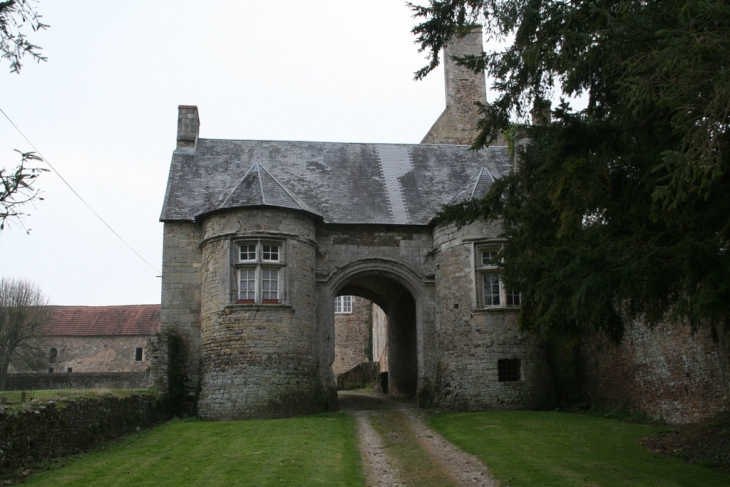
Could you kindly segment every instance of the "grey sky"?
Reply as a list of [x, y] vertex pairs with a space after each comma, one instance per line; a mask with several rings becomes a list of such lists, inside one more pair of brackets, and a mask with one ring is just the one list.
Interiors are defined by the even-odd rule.
[[[413, 72], [425, 63], [409, 32], [415, 22], [404, 2], [388, 0], [246, 1], [132, 1], [119, 3], [75, 0], [55, 2], [42, 0], [38, 8], [51, 28], [32, 37], [50, 60], [36, 65], [28, 58], [20, 75], [9, 74], [5, 65], [0, 66], [0, 106], [95, 210], [151, 264], [160, 269], [162, 224], [158, 222], [170, 159], [175, 144], [177, 105], [194, 104], [200, 108], [202, 138], [418, 143], [445, 106], [441, 71], [422, 82], [412, 81]], [[43, 288], [54, 304], [123, 304], [160, 302], [159, 279], [71, 194], [55, 174], [46, 173], [37, 181], [46, 201], [39, 202], [25, 221], [31, 235], [16, 226], [0, 234], [0, 275], [31, 279]], [[19, 159], [12, 149], [32, 150], [5, 119], [0, 117], [0, 164], [13, 167]]]

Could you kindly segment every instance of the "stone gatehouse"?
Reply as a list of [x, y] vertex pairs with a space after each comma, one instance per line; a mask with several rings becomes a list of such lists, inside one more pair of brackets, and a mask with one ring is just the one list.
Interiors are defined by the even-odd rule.
[[[341, 295], [361, 296], [377, 304], [386, 313], [390, 393], [418, 397], [419, 404], [459, 409], [530, 408], [553, 403], [552, 386], [544, 348], [536, 339], [518, 332], [515, 319], [520, 298], [503, 289], [488, 256], [499, 248], [498, 229], [480, 222], [461, 229], [433, 224], [434, 216], [444, 203], [484, 195], [494, 180], [512, 169], [506, 146], [496, 146], [477, 152], [469, 150], [477, 118], [474, 100], [486, 101], [485, 79], [446, 62], [447, 108], [421, 144], [374, 144], [200, 139], [198, 107], [179, 107], [177, 147], [173, 155], [161, 220], [164, 224], [162, 327], [174, 326], [187, 338], [191, 379], [200, 391], [198, 409], [203, 418], [236, 418], [289, 415], [321, 411], [337, 402], [332, 366], [334, 359], [334, 298]], [[481, 49], [481, 34], [474, 34], [451, 44], [451, 54], [474, 52]]]
[[[389, 393], [417, 398], [419, 405], [458, 410], [553, 408], [556, 391], [547, 344], [517, 329], [520, 296], [505, 288], [492, 259], [501, 246], [499, 225], [479, 221], [461, 228], [435, 223], [434, 217], [443, 204], [484, 196], [494, 180], [513, 170], [506, 146], [498, 145], [479, 151], [470, 150], [478, 117], [474, 100], [486, 102], [485, 79], [451, 63], [450, 56], [482, 52], [480, 32], [452, 41], [445, 52], [446, 108], [420, 144], [381, 144], [199, 139], [200, 117], [196, 106], [179, 106], [177, 138], [161, 218], [164, 224], [161, 326], [181, 333], [187, 345], [187, 369], [192, 389], [199, 391], [198, 414], [209, 419], [272, 417], [319, 412], [336, 406], [334, 301], [337, 296], [357, 296], [373, 302], [385, 313]], [[634, 404], [666, 417], [695, 400], [697, 407], [676, 421], [696, 419], [709, 411], [726, 410], [730, 383], [729, 354], [703, 338], [689, 359], [680, 345], [664, 351], [661, 338], [618, 350], [585, 346], [593, 397], [608, 397], [618, 406]], [[662, 397], [641, 403], [647, 389], [670, 377], [674, 403], [667, 408]], [[702, 374], [689, 374], [686, 364], [703, 363]]]

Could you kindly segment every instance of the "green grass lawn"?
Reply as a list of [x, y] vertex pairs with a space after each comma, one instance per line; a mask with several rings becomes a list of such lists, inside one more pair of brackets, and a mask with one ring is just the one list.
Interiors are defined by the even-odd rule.
[[667, 429], [665, 427], [628, 423], [617, 420], [583, 415], [552, 412], [486, 412], [437, 415], [431, 419], [431, 426], [464, 450], [478, 456], [501, 482], [503, 487], [633, 486], [690, 486], [705, 487], [730, 485], [730, 476], [707, 468], [684, 463], [676, 459], [651, 453], [636, 443], [641, 438]]
[[342, 414], [326, 414], [299, 418], [221, 422], [197, 422], [175, 421], [140, 434], [130, 436], [109, 450], [88, 454], [60, 469], [45, 472], [28, 482], [27, 486], [96, 486], [173, 486], [177, 487], [190, 486], [364, 486], [352, 417]]

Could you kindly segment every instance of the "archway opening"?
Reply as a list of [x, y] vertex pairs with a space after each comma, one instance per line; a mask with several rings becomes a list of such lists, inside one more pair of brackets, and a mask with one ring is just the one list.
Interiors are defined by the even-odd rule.
[[[357, 370], [351, 369], [351, 376], [375, 374], [376, 389], [397, 396], [411, 398], [416, 396], [418, 373], [416, 300], [405, 286], [393, 278], [379, 273], [364, 272], [355, 276], [339, 288], [335, 305], [335, 361], [332, 368], [336, 376], [346, 374], [343, 368], [347, 354], [368, 358]], [[353, 314], [343, 319], [343, 305], [349, 301], [343, 296], [356, 296], [351, 301]], [[352, 359], [347, 363], [352, 364]]]

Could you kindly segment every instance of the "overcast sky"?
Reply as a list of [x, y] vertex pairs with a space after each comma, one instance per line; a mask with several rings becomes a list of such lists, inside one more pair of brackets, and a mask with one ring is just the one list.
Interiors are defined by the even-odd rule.
[[[439, 69], [425, 81], [413, 82], [413, 73], [425, 63], [409, 32], [415, 22], [404, 2], [396, 0], [316, 0], [170, 1], [157, 0], [114, 2], [85, 0], [41, 1], [37, 7], [50, 28], [30, 38], [41, 47], [49, 62], [37, 64], [27, 57], [21, 75], [9, 74], [7, 63], [0, 65], [0, 106], [68, 182], [152, 266], [161, 270], [162, 228], [159, 218], [176, 133], [177, 107], [182, 104], [199, 106], [202, 138], [418, 143], [444, 108], [443, 75]], [[96, 305], [160, 303], [160, 275], [125, 246], [82, 204], [54, 173], [45, 173], [36, 181], [46, 199], [27, 209], [31, 215], [24, 222], [31, 234], [16, 225], [0, 233], [0, 276], [26, 278], [41, 286], [53, 304]], [[20, 161], [13, 149], [33, 150], [0, 114], [0, 164], [8, 168]]]

